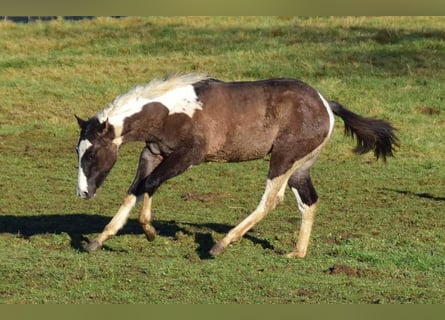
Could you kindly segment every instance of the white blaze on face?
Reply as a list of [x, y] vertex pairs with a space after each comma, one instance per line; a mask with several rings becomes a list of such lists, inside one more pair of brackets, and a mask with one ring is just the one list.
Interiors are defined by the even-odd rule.
[[79, 161], [78, 168], [78, 178], [77, 195], [79, 196], [83, 196], [83, 194], [88, 192], [88, 185], [87, 178], [81, 166], [82, 157], [83, 157], [86, 151], [93, 144], [88, 140], [87, 139], [80, 141], [80, 142], [78, 146], [78, 157]]

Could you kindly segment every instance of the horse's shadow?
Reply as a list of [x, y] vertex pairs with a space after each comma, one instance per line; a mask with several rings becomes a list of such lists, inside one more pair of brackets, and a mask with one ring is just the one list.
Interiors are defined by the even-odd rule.
[[[93, 215], [81, 213], [74, 214], [55, 214], [33, 215], [19, 216], [21, 215], [0, 215], [0, 233], [9, 233], [22, 237], [26, 239], [36, 235], [49, 234], [60, 234], [64, 233], [68, 234], [71, 240], [71, 247], [80, 251], [84, 251], [84, 245], [90, 240], [84, 235], [88, 235], [101, 232], [106, 224], [110, 222], [111, 217], [99, 215]], [[155, 220], [153, 225], [157, 231], [158, 236], [170, 238], [176, 238], [177, 234], [180, 232], [188, 236], [193, 236], [195, 241], [198, 245], [196, 252], [201, 259], [208, 259], [212, 257], [209, 253], [210, 249], [215, 243], [211, 234], [211, 230], [218, 233], [227, 233], [233, 226], [224, 224], [210, 223], [192, 223], [161, 220]], [[118, 235], [123, 235], [128, 234], [139, 235], [143, 234], [141, 227], [136, 219], [129, 219], [123, 229], [119, 231]], [[264, 249], [274, 249], [269, 241], [257, 238], [248, 233], [243, 237], [257, 244], [261, 245]], [[105, 250], [112, 250], [110, 247], [104, 246]]]
[[406, 190], [393, 189], [387, 188], [380, 188], [383, 190], [393, 192], [404, 195], [409, 196], [413, 196], [419, 198], [425, 199], [433, 201], [441, 202], [445, 201], [445, 197], [435, 196], [429, 193], [417, 193]]

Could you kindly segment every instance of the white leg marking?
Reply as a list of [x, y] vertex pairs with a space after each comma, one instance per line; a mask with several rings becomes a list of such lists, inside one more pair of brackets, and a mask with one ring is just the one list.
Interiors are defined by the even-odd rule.
[[302, 219], [298, 239], [295, 249], [286, 256], [291, 257], [298, 257], [302, 258], [306, 255], [310, 239], [312, 227], [314, 221], [316, 209], [316, 203], [311, 206], [309, 206], [303, 202], [299, 194], [297, 189], [291, 188], [297, 200], [298, 209], [299, 209], [302, 215]]
[[104, 241], [115, 235], [125, 224], [129, 216], [132, 209], [137, 201], [137, 196], [130, 194], [125, 197], [125, 198], [123, 203], [116, 214], [110, 222], [104, 229], [103, 231], [96, 239], [101, 246]]
[[292, 252], [287, 255], [287, 257], [297, 257], [302, 258], [306, 255], [309, 243], [311, 233], [316, 211], [317, 203], [310, 206], [305, 205], [305, 209], [302, 213], [302, 220], [299, 233], [297, 244], [295, 248]]
[[265, 191], [259, 204], [254, 212], [253, 212], [233, 229], [211, 249], [210, 253], [213, 255], [217, 255], [222, 253], [227, 245], [238, 240], [250, 229], [267, 215], [269, 211], [273, 209], [277, 204], [279, 200], [278, 195], [283, 188], [283, 184], [286, 185], [287, 181], [290, 176], [290, 172], [281, 176], [279, 176], [271, 180], [267, 180]]
[[291, 189], [295, 196], [297, 200], [297, 204], [298, 208], [299, 209], [301, 213], [305, 213], [304, 212], [308, 207], [302, 200], [299, 194], [297, 189], [293, 188], [291, 188]]
[[144, 195], [144, 202], [139, 217], [139, 221], [145, 234], [147, 239], [150, 241], [154, 240], [155, 236], [156, 236], [156, 232], [155, 228], [151, 225], [152, 217], [151, 206], [152, 202], [152, 198], [146, 193]]
[[[265, 192], [258, 206], [253, 213], [252, 213], [234, 228], [222, 239], [215, 244], [209, 252], [213, 255], [218, 255], [222, 253], [229, 244], [241, 238], [244, 234], [264, 217], [271, 210], [278, 204], [280, 199], [284, 194], [285, 187], [291, 175], [300, 167], [305, 163], [317, 157], [327, 139], [322, 144], [309, 154], [294, 163], [292, 167], [286, 172], [280, 176], [267, 180]], [[303, 257], [306, 253], [309, 238], [315, 212], [315, 204], [307, 209], [298, 194], [299, 204], [299, 208], [304, 209], [303, 219], [301, 227], [303, 231], [299, 238], [299, 247], [305, 247], [304, 254], [299, 253], [296, 255]]]
[[279, 190], [277, 196], [277, 205], [281, 203], [282, 203], [283, 199], [284, 201], [284, 196], [286, 188], [287, 183], [283, 183], [283, 184]]

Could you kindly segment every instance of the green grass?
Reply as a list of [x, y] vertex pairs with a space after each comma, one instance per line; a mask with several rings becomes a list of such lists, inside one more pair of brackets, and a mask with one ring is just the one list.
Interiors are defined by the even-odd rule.
[[[103, 18], [74, 22], [60, 20], [27, 24], [0, 22], [0, 303], [424, 303], [445, 303], [445, 223], [444, 214], [445, 190], [445, 112], [444, 101], [445, 59], [445, 19], [438, 17], [320, 18], [258, 17], [155, 17], [115, 19]], [[140, 144], [124, 145], [117, 164], [94, 200], [84, 202], [76, 197], [77, 161], [74, 149], [79, 136], [74, 114], [90, 117], [114, 98], [137, 84], [176, 71], [208, 72], [223, 80], [249, 80], [279, 76], [299, 78], [362, 115], [387, 118], [398, 128], [401, 146], [396, 155], [385, 164], [373, 160], [371, 155], [358, 157], [350, 153], [354, 143], [343, 136], [341, 120], [337, 121], [335, 133], [313, 170], [313, 179], [321, 199], [308, 256], [302, 260], [284, 258], [295, 242], [300, 220], [292, 194], [287, 191], [285, 201], [241, 240], [216, 259], [207, 259], [207, 252], [213, 243], [255, 208], [263, 192], [268, 162], [263, 160], [234, 164], [202, 164], [163, 185], [154, 198], [153, 207], [159, 236], [151, 244], [146, 241], [133, 215], [126, 227], [99, 252], [88, 254], [81, 250], [83, 240], [98, 234], [116, 211], [134, 175]]]

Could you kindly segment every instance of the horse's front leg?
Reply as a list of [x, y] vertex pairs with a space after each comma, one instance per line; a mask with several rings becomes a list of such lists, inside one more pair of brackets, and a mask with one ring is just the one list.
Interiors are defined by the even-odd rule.
[[135, 178], [128, 192], [139, 196], [143, 195], [143, 205], [139, 215], [139, 222], [148, 241], [152, 241], [155, 239], [156, 231], [152, 224], [152, 215], [151, 208], [152, 198], [144, 189], [145, 184], [148, 177], [163, 160], [163, 158], [160, 154], [160, 150], [156, 145], [148, 144], [141, 153], [138, 170]]
[[[121, 206], [116, 214], [110, 222], [98, 236], [87, 244], [85, 248], [88, 251], [94, 251], [100, 249], [105, 241], [115, 235], [125, 224], [131, 212], [137, 201], [141, 199], [143, 187], [148, 176], [162, 161], [162, 156], [151, 151], [150, 147], [148, 146], [143, 149], [140, 156], [138, 169], [134, 180]], [[148, 240], [153, 240], [156, 234], [155, 230], [151, 225], [151, 198], [146, 194], [144, 194], [144, 203], [139, 218], [141, 225]]]
[[142, 209], [139, 216], [139, 222], [148, 241], [152, 241], [155, 239], [156, 235], [156, 230], [151, 223], [153, 219], [152, 216], [151, 208], [152, 198], [146, 193], [144, 193], [144, 201]]
[[125, 224], [132, 209], [136, 203], [137, 199], [136, 195], [132, 194], [128, 194], [125, 198], [123, 203], [116, 214], [110, 222], [98, 236], [87, 244], [84, 248], [88, 251], [94, 251], [100, 249], [105, 241], [115, 235]]
[[[150, 168], [149, 172], [143, 180], [134, 185], [134, 189], [130, 188], [130, 191], [136, 194], [143, 194], [143, 198], [144, 202], [139, 216], [139, 220], [147, 240], [153, 241], [156, 235], [156, 231], [151, 222], [153, 220], [151, 211], [152, 197], [157, 188], [165, 181], [186, 171], [193, 163], [197, 161], [195, 157], [198, 153], [191, 149], [185, 148], [173, 152], [164, 158], [155, 154], [150, 159]], [[157, 148], [150, 146], [151, 153], [156, 152]]]

